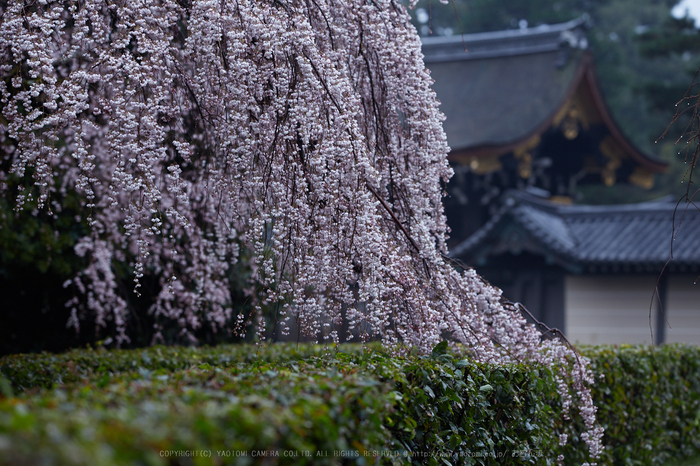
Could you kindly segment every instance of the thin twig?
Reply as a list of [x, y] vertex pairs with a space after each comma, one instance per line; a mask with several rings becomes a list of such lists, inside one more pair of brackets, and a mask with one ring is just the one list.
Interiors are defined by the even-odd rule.
[[368, 183], [365, 184], [375, 197], [383, 206], [391, 216], [397, 225], [403, 232], [409, 241], [416, 250], [418, 252], [420, 252], [420, 249], [410, 234], [396, 216], [393, 211], [383, 198], [379, 196], [375, 189]]
[[524, 305], [518, 302], [514, 303], [510, 301], [506, 300], [501, 304], [505, 307], [509, 306], [511, 310], [523, 312], [531, 319], [540, 330], [544, 329], [545, 331], [541, 333], [543, 337], [548, 334], [558, 337], [565, 342], [568, 347], [574, 352], [579, 363], [580, 363], [580, 355], [577, 349], [569, 341], [560, 329], [550, 327], [536, 318], [534, 316]]

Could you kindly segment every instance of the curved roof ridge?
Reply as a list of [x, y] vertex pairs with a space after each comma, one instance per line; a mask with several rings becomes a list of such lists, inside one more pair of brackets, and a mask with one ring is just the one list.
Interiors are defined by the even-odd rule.
[[565, 218], [560, 215], [556, 210], [550, 211], [523, 203], [518, 206], [514, 209], [514, 216], [516, 216], [523, 227], [542, 245], [544, 249], [550, 248], [561, 254], [572, 257], [576, 255], [578, 240], [569, 227]]
[[553, 24], [544, 24], [533, 27], [467, 34], [458, 34], [451, 36], [430, 36], [421, 38], [425, 63], [435, 63], [447, 61], [457, 61], [555, 51], [559, 49], [562, 43], [566, 42], [576, 47], [585, 49], [587, 45], [587, 40], [573, 40], [573, 37], [563, 36], [567, 31], [572, 31], [583, 26], [588, 20], [588, 16], [584, 15], [568, 22]]
[[670, 212], [677, 208], [681, 209], [683, 205], [676, 200], [673, 195], [668, 195], [655, 199], [638, 203], [594, 205], [588, 204], [563, 204], [559, 202], [554, 202], [540, 195], [518, 190], [509, 190], [504, 195], [504, 199], [511, 198], [517, 199], [517, 203], [524, 203], [536, 205], [539, 209], [543, 209], [556, 212], [559, 215], [567, 217], [575, 217], [591, 215], [608, 215], [642, 213], [647, 214], [651, 212]]
[[537, 196], [519, 191], [508, 191], [504, 197], [504, 201], [498, 212], [481, 228], [450, 251], [450, 255], [457, 257], [471, 253], [498, 229], [510, 216], [539, 244], [542, 250], [553, 249], [559, 254], [571, 258], [575, 258], [578, 240], [567, 224], [566, 219], [561, 216], [551, 202], [543, 202]]
[[664, 212], [672, 211], [679, 205], [672, 195], [667, 196], [649, 201], [630, 204], [589, 205], [578, 204], [570, 205], [559, 205], [557, 207], [562, 214], [568, 216], [580, 216], [593, 214], [598, 215], [609, 215], [639, 213], [647, 213], [655, 211]]
[[425, 36], [420, 39], [425, 43], [448, 43], [453, 42], [462, 43], [462, 37], [466, 41], [470, 41], [485, 40], [503, 38], [520, 37], [547, 33], [560, 32], [582, 26], [589, 20], [589, 16], [585, 14], [577, 18], [562, 23], [546, 24], [542, 24], [532, 27], [474, 33], [462, 34], [457, 34], [449, 36]]
[[[679, 204], [670, 196], [642, 203], [605, 206], [575, 205], [561, 205], [536, 194], [513, 190], [504, 194], [502, 207], [497, 216], [451, 252], [456, 256], [487, 256], [500, 253], [511, 248], [512, 252], [520, 249], [520, 245], [510, 245], [507, 232], [510, 224], [515, 223], [529, 235], [529, 251], [554, 259], [564, 267], [572, 270], [578, 267], [633, 267], [648, 270], [662, 267], [672, 256], [669, 266], [674, 267], [700, 267], [700, 236], [693, 234], [700, 226], [700, 208], [694, 205]], [[674, 216], [674, 211], [677, 207], [679, 212]]]
[[583, 76], [576, 76], [581, 81], [574, 84], [578, 85], [583, 82], [587, 87], [601, 117], [612, 137], [634, 160], [652, 171], [663, 172], [669, 164], [657, 158], [646, 154], [642, 151], [631, 141], [623, 134], [608, 107], [606, 103], [599, 85], [593, 62], [593, 57], [589, 55], [584, 57], [584, 63]]

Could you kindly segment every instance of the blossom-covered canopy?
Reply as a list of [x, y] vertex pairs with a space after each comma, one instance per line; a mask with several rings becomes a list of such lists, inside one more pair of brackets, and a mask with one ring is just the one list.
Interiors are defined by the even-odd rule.
[[[588, 430], [587, 437], [593, 457], [599, 452], [602, 430], [595, 426], [594, 408], [585, 385], [591, 375], [559, 339], [547, 340], [514, 308], [501, 305], [500, 291], [483, 283], [472, 269], [460, 274], [446, 258], [446, 225], [442, 207], [443, 185], [451, 176], [441, 116], [420, 51], [420, 42], [403, 5], [394, 0], [206, 0], [44, 1], [10, 2], [0, 22], [0, 100], [3, 155], [12, 167], [0, 175], [28, 180], [16, 194], [18, 210], [33, 198], [39, 208], [61, 215], [61, 201], [70, 190], [82, 194], [89, 212], [90, 233], [79, 240], [75, 251], [89, 263], [71, 283], [82, 295], [72, 303], [75, 327], [87, 312], [95, 316], [98, 325], [115, 324], [117, 341], [127, 341], [128, 293], [116, 280], [115, 263], [131, 265], [137, 293], [144, 275], [159, 277], [159, 292], [150, 311], [160, 321], [175, 322], [185, 334], [206, 323], [223, 328], [233, 320], [241, 333], [254, 323], [262, 336], [264, 328], [263, 309], [274, 309], [284, 330], [292, 318], [305, 334], [338, 341], [343, 318], [348, 322], [349, 336], [380, 337], [390, 345], [401, 341], [427, 351], [447, 336], [468, 345], [476, 359], [488, 362], [537, 361], [562, 368], [562, 393], [567, 404], [573, 401], [563, 379], [572, 379]], [[251, 288], [257, 298], [257, 317], [251, 322], [230, 307], [231, 266], [245, 260], [252, 271]]]

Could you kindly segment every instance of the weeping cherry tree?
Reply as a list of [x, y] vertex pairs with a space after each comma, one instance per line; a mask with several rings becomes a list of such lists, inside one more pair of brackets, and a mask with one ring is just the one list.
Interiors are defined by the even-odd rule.
[[[18, 211], [29, 204], [58, 217], [67, 192], [78, 192], [84, 201], [90, 231], [74, 247], [87, 265], [67, 285], [76, 289], [70, 324], [77, 329], [88, 315], [100, 326], [112, 325], [117, 343], [128, 342], [129, 293], [139, 293], [144, 275], [157, 277], [158, 286], [150, 313], [158, 325], [168, 321], [187, 335], [204, 325], [265, 336], [264, 309], [274, 309], [282, 334], [293, 324], [301, 333], [327, 340], [380, 338], [391, 347], [401, 343], [426, 351], [445, 338], [462, 343], [476, 360], [489, 363], [534, 362], [554, 368], [566, 411], [575, 403], [587, 429], [582, 435], [593, 459], [600, 455], [602, 436], [588, 386], [593, 381], [584, 361], [559, 339], [546, 338], [513, 307], [502, 304], [501, 291], [484, 283], [473, 269], [460, 272], [450, 263], [445, 242], [447, 229], [442, 203], [443, 187], [451, 175], [441, 115], [421, 53], [420, 40], [399, 0], [20, 0], [8, 2], [0, 21], [0, 144], [4, 170], [0, 172], [3, 196], [13, 196]], [[229, 270], [239, 261], [247, 261], [256, 311], [249, 317], [231, 307]], [[119, 286], [116, 265], [125, 263], [133, 275], [133, 287]], [[8, 189], [9, 178], [23, 180], [18, 189]]]

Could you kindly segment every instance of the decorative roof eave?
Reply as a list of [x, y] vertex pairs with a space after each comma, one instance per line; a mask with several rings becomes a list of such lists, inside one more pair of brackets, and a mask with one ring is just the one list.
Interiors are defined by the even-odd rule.
[[593, 58], [590, 52], [585, 52], [581, 60], [571, 85], [559, 104], [530, 134], [512, 141], [499, 144], [474, 146], [474, 147], [453, 149], [447, 157], [451, 162], [466, 163], [478, 158], [500, 157], [528, 144], [532, 139], [541, 135], [554, 125], [554, 121], [569, 103], [580, 86], [585, 86], [592, 98], [595, 107], [613, 139], [625, 152], [632, 160], [653, 173], [664, 173], [669, 163], [654, 159], [642, 153], [622, 134], [606, 106], [598, 85], [593, 64]]
[[557, 114], [561, 107], [546, 120], [539, 125], [532, 133], [513, 141], [502, 144], [494, 145], [483, 145], [467, 148], [451, 150], [447, 157], [450, 162], [467, 163], [472, 160], [478, 158], [499, 157], [514, 151], [519, 148], [528, 144], [534, 137], [541, 136], [551, 125], [552, 121]]
[[588, 69], [592, 64], [592, 58], [589, 52], [585, 52], [580, 62], [572, 82], [558, 106], [542, 121], [536, 127], [531, 133], [512, 141], [499, 144], [483, 145], [466, 148], [458, 148], [451, 151], [448, 156], [448, 159], [453, 162], [466, 162], [475, 158], [490, 157], [499, 157], [511, 152], [524, 145], [534, 137], [540, 136], [548, 129], [553, 126], [554, 121], [556, 118], [568, 104], [579, 86], [589, 74]]
[[593, 100], [595, 106], [612, 137], [633, 160], [649, 170], [656, 173], [664, 173], [668, 167], [668, 163], [648, 156], [643, 153], [638, 149], [623, 135], [607, 107], [600, 89], [593, 64], [593, 56], [588, 52], [584, 57], [581, 65], [583, 76], [577, 76], [573, 89], [582, 84], [586, 86]]
[[[444, 124], [449, 146], [455, 149], [502, 143], [531, 134], [533, 127], [542, 121], [559, 103], [569, 87], [578, 67], [581, 53], [588, 45], [582, 30], [585, 17], [571, 22], [552, 25], [541, 25], [533, 28], [451, 36], [422, 38], [424, 60], [435, 80], [433, 88], [441, 102], [441, 109], [447, 117]], [[519, 112], [511, 111], [515, 105]]]

